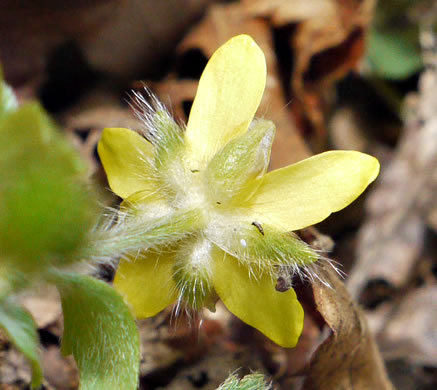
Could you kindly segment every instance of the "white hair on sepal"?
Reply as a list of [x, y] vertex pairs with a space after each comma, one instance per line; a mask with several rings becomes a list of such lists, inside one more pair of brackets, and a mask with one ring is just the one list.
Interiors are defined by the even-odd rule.
[[81, 257], [90, 261], [98, 263], [113, 264], [120, 258], [127, 258], [134, 253], [141, 251], [153, 250], [158, 251], [164, 250], [183, 238], [189, 236], [195, 232], [196, 228], [195, 221], [199, 220], [199, 210], [193, 210], [182, 212], [177, 215], [171, 213], [158, 218], [149, 218], [143, 214], [138, 215], [133, 211], [127, 209], [121, 210], [111, 209], [107, 222], [96, 228], [90, 236], [92, 245], [85, 249]]
[[147, 140], [153, 144], [159, 144], [166, 141], [168, 134], [163, 134], [161, 129], [159, 127], [167, 126], [171, 123], [174, 131], [172, 135], [175, 137], [182, 137], [183, 131], [183, 125], [175, 121], [173, 117], [167, 108], [148, 87], [144, 86], [143, 90], [144, 94], [133, 90], [130, 95], [130, 101], [128, 101], [129, 106], [131, 107], [136, 117], [141, 123], [142, 134]]
[[132, 109], [136, 118], [141, 122], [142, 135], [153, 144], [155, 139], [160, 136], [157, 127], [156, 129], [155, 116], [156, 112], [162, 112], [167, 114], [169, 118], [172, 118], [166, 107], [156, 96], [148, 87], [144, 86], [143, 89], [146, 97], [140, 92], [132, 90], [129, 95], [131, 99], [127, 102]]
[[327, 251], [315, 248], [314, 248], [296, 236], [296, 237], [309, 253], [317, 255], [317, 260], [306, 264], [302, 259], [294, 258], [290, 259], [286, 262], [277, 263], [276, 266], [279, 270], [279, 275], [288, 275], [291, 279], [295, 277], [299, 278], [303, 282], [315, 283], [313, 282], [318, 281], [329, 288], [333, 288], [325, 278], [324, 279], [322, 270], [326, 265], [332, 268], [339, 277], [344, 278], [345, 274], [340, 268], [341, 264], [336, 261], [329, 258], [329, 257], [322, 255]]
[[171, 311], [170, 316], [170, 324], [174, 331], [176, 333], [180, 324], [183, 323], [184, 326], [188, 325], [189, 329], [192, 329], [197, 337], [200, 337], [200, 331], [203, 324], [204, 320], [203, 310], [196, 310], [191, 307], [188, 303], [182, 302], [178, 307], [178, 303], [174, 304]]
[[[292, 287], [292, 279], [295, 277], [299, 278], [302, 282], [306, 282], [313, 283], [316, 281], [318, 281], [328, 288], [333, 288], [329, 282], [322, 276], [323, 272], [321, 271], [326, 265], [334, 270], [337, 275], [341, 278], [343, 278], [347, 275], [340, 269], [341, 264], [336, 261], [329, 258], [325, 256], [319, 254], [318, 261], [308, 264], [304, 266], [295, 264], [296, 265], [285, 265], [279, 267], [279, 276], [289, 277], [287, 278], [290, 282], [290, 287]], [[313, 249], [318, 252], [320, 251]]]
[[[340, 277], [344, 276], [337, 262], [323, 255], [327, 251], [312, 247], [295, 234], [290, 232], [284, 233], [267, 224], [262, 223], [259, 221], [245, 220], [235, 217], [232, 231], [226, 230], [219, 220], [208, 228], [207, 235], [211, 241], [226, 253], [238, 259], [239, 263], [248, 268], [249, 278], [255, 279], [264, 273], [268, 274], [272, 280], [277, 279], [278, 273], [298, 278], [303, 281], [312, 283], [317, 280], [326, 285], [330, 285], [323, 277], [322, 265], [326, 264], [333, 268]], [[223, 231], [226, 231], [230, 234], [223, 234]]]
[[[171, 311], [170, 324], [176, 328], [178, 327], [178, 323], [182, 320], [182, 313], [188, 320], [188, 324], [190, 328], [195, 324], [197, 317], [201, 316], [201, 311], [195, 309], [188, 303], [184, 297], [186, 286], [186, 284], [182, 286], [178, 283], [174, 288], [173, 293], [176, 293], [177, 297], [176, 301], [173, 305]], [[198, 327], [200, 328], [201, 323]]]

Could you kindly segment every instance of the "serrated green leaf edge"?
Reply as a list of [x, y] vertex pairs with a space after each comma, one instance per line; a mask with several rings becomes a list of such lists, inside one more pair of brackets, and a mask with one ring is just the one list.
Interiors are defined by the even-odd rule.
[[37, 388], [41, 385], [42, 379], [42, 370], [38, 351], [39, 343], [39, 339], [35, 323], [31, 315], [25, 310], [9, 301], [0, 301], [0, 326], [6, 334], [8, 338], [14, 345], [29, 361], [32, 368], [32, 388]]
[[64, 318], [64, 333], [62, 341], [62, 351], [64, 355], [73, 354], [80, 372], [80, 390], [136, 390], [138, 382], [140, 356], [138, 331], [132, 314], [120, 295], [111, 287], [105, 283], [90, 277], [75, 274], [57, 273], [55, 277], [55, 282], [60, 293]]

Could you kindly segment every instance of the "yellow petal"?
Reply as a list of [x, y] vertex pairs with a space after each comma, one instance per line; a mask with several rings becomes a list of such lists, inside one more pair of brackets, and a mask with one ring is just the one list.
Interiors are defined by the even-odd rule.
[[243, 206], [250, 207], [254, 219], [277, 226], [287, 231], [297, 230], [324, 220], [333, 212], [341, 210], [357, 198], [377, 176], [379, 172], [379, 163], [377, 159], [364, 153], [352, 151], [330, 151], [312, 157], [284, 168], [270, 172], [263, 177], [261, 184], [254, 196]]
[[109, 184], [113, 192], [123, 198], [125, 198], [138, 191], [145, 191], [154, 192], [156, 189], [153, 180], [154, 176], [152, 166], [150, 162], [153, 157], [153, 152], [152, 145], [137, 133], [131, 130], [123, 128], [105, 128], [98, 146], [98, 152], [104, 168], [107, 175]]
[[250, 277], [248, 268], [239, 264], [237, 259], [228, 255], [216, 260], [213, 276], [215, 289], [218, 295], [229, 310], [243, 321], [257, 329], [279, 345], [283, 347], [295, 347], [303, 328], [304, 313], [302, 307], [298, 301], [295, 292], [291, 289], [286, 292], [279, 292], [275, 290], [275, 282], [267, 273]]
[[173, 271], [174, 261], [171, 256], [164, 254], [157, 254], [152, 252], [148, 252], [126, 260], [121, 260], [117, 270], [114, 282], [115, 289], [122, 295], [132, 308], [134, 315], [138, 318], [145, 318], [153, 316], [168, 306], [176, 301], [177, 297], [175, 284], [172, 277]]
[[264, 54], [249, 35], [239, 35], [229, 40], [216, 51], [209, 61], [201, 77], [195, 99], [192, 106], [186, 131], [186, 139], [193, 162], [200, 164], [189, 168], [194, 169], [202, 168], [212, 157], [219, 150], [231, 139], [245, 132], [254, 116], [260, 102], [264, 90], [266, 78], [266, 67]]

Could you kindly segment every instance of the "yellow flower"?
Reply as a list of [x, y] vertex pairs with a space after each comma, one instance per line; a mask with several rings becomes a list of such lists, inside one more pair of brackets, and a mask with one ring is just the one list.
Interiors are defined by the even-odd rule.
[[333, 151], [320, 154], [290, 166], [266, 174], [275, 128], [270, 121], [253, 119], [264, 90], [266, 78], [265, 58], [261, 50], [249, 36], [241, 35], [231, 39], [215, 52], [202, 74], [185, 133], [156, 101], [154, 109], [143, 115], [147, 127], [145, 138], [133, 131], [121, 128], [108, 128], [104, 130], [98, 149], [111, 189], [124, 199], [116, 227], [115, 242], [128, 242], [114, 280], [115, 287], [127, 300], [138, 318], [151, 317], [175, 302], [179, 310], [183, 304], [196, 309], [206, 306], [213, 309], [218, 296], [232, 313], [282, 346], [291, 347], [296, 344], [303, 327], [303, 310], [293, 289], [283, 292], [276, 291], [275, 286], [279, 270], [299, 272], [319, 257], [315, 252], [290, 232], [320, 222], [332, 213], [345, 207], [358, 197], [377, 176], [380, 163], [373, 157], [355, 151]]

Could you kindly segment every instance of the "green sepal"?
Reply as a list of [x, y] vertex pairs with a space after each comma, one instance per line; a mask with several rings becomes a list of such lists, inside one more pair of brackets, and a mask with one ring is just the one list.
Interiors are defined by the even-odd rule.
[[153, 120], [153, 127], [156, 128], [156, 134], [153, 134], [152, 143], [155, 147], [155, 165], [157, 169], [164, 167], [164, 169], [169, 162], [178, 152], [183, 146], [184, 141], [183, 137], [183, 133], [180, 127], [168, 113], [168, 112], [162, 110], [154, 113]]
[[34, 103], [22, 107], [5, 115], [0, 123], [0, 261], [12, 264], [16, 272], [22, 272], [29, 277], [33, 273], [39, 273], [50, 265], [64, 265], [76, 260], [74, 252], [82, 244], [87, 232], [94, 223], [95, 208], [93, 197], [78, 177], [85, 172], [85, 166], [79, 155], [60, 134], [52, 121], [38, 104]]
[[64, 318], [64, 333], [62, 341], [62, 353], [66, 355], [73, 354], [80, 372], [80, 390], [133, 390], [137, 389], [138, 381], [140, 356], [138, 331], [132, 314], [120, 295], [111, 287], [105, 283], [90, 277], [73, 274], [59, 273], [54, 277], [60, 293]]
[[230, 254], [239, 259], [259, 268], [260, 271], [267, 270], [271, 270], [275, 266], [280, 266], [291, 267], [297, 270], [299, 268], [312, 263], [318, 260], [318, 254], [311, 247], [301, 240], [293, 232], [285, 232], [279, 231], [271, 226], [259, 221], [235, 217], [232, 219], [230, 218], [232, 229], [226, 229], [216, 225], [207, 231], [207, 237], [225, 252]]
[[244, 193], [244, 189], [249, 180], [253, 180], [264, 174], [267, 169], [270, 158], [271, 147], [274, 137], [275, 131], [275, 127], [272, 122], [265, 120], [258, 120], [253, 122], [248, 131], [244, 134], [232, 140], [219, 151], [210, 162], [206, 171], [206, 178], [210, 194], [212, 201], [219, 205], [224, 204], [241, 193], [243, 197], [249, 197], [251, 194]]
[[264, 375], [256, 373], [244, 376], [241, 380], [234, 374], [227, 378], [227, 380], [222, 384], [220, 386], [217, 390], [267, 390], [271, 389], [271, 385], [266, 382]]
[[32, 388], [37, 388], [41, 385], [42, 379], [42, 370], [38, 351], [39, 343], [39, 339], [35, 323], [31, 315], [24, 309], [7, 300], [5, 300], [0, 302], [0, 327], [6, 334], [8, 338], [14, 345], [28, 360], [32, 368]]
[[215, 304], [218, 298], [214, 290], [211, 274], [210, 265], [213, 260], [211, 257], [211, 243], [203, 238], [195, 237], [184, 241], [180, 246], [175, 256], [175, 260], [173, 268], [173, 278], [186, 303], [195, 310], [199, 310], [203, 307], [208, 307], [211, 311], [215, 311]]
[[198, 209], [193, 209], [186, 211], [183, 210], [175, 213], [158, 218], [150, 219], [141, 218], [137, 210], [134, 210], [132, 215], [128, 215], [120, 218], [110, 229], [104, 227], [96, 230], [89, 235], [89, 246], [83, 248], [81, 254], [81, 258], [93, 260], [101, 260], [109, 258], [115, 258], [145, 250], [163, 245], [168, 246], [198, 231], [204, 224], [204, 220], [202, 210]]

